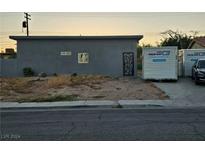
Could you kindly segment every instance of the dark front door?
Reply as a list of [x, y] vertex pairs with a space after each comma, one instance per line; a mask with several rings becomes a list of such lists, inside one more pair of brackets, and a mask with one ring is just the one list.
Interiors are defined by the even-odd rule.
[[123, 55], [123, 75], [126, 76], [133, 76], [134, 74], [134, 53], [132, 52], [124, 52]]

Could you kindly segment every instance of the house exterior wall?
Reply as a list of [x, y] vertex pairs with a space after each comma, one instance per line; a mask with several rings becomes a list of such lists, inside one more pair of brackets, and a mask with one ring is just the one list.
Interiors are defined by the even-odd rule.
[[17, 59], [1, 59], [0, 57], [0, 77], [13, 77], [17, 76]]
[[[123, 52], [134, 52], [134, 74], [136, 77], [137, 69], [136, 71], [137, 66], [136, 55], [137, 40], [131, 39], [124, 39], [120, 40], [116, 39], [117, 40], [17, 40], [17, 53], [16, 76], [22, 76], [23, 74], [22, 70], [26, 67], [30, 67], [37, 73], [44, 72], [50, 75], [55, 73], [60, 74], [70, 74], [74, 73], [81, 74], [97, 74], [115, 76], [123, 76]], [[78, 53], [89, 53], [89, 63], [83, 64], [78, 64]], [[65, 51], [71, 52], [71, 55], [66, 55], [62, 56], [61, 53]]]

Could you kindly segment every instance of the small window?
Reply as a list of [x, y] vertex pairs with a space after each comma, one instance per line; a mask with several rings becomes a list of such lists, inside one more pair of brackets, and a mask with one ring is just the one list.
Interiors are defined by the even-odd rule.
[[78, 63], [82, 63], [81, 64], [85, 63], [89, 63], [89, 54], [87, 53], [78, 53]]

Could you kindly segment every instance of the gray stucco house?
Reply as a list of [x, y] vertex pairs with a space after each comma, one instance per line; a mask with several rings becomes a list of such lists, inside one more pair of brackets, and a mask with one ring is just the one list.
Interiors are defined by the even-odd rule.
[[44, 72], [50, 75], [55, 73], [60, 74], [70, 74], [74, 73], [81, 74], [96, 74], [114, 76], [135, 76], [137, 72], [137, 43], [144, 37], [141, 35], [124, 35], [122, 36], [11, 36], [9, 38], [17, 41], [17, 58], [8, 60], [1, 59], [1, 76], [23, 76], [23, 68], [27, 67], [31, 67], [36, 73]]

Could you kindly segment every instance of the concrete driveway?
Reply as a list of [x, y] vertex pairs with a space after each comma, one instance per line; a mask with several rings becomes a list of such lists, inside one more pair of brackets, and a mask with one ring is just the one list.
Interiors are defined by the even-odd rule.
[[190, 79], [192, 78], [181, 78], [176, 82], [154, 82], [155, 85], [162, 90], [169, 96], [173, 103], [174, 104], [177, 106], [199, 106], [204, 106], [205, 104], [205, 84], [197, 85]]

